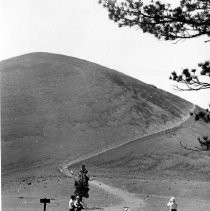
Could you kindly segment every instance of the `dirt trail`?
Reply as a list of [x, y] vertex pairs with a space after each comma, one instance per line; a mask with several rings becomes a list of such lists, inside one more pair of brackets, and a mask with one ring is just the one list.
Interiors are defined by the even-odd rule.
[[[129, 211], [132, 210], [132, 211], [139, 210], [140, 206], [141, 208], [145, 206], [145, 204], [144, 200], [138, 197], [134, 194], [132, 194], [128, 192], [105, 184], [95, 180], [93, 180], [89, 183], [97, 187], [102, 189], [108, 193], [113, 195], [116, 196], [121, 199], [121, 203], [119, 204], [104, 208], [103, 210], [108, 211], [121, 211], [125, 208], [127, 207]], [[135, 140], [131, 140], [120, 144], [100, 151], [95, 153], [88, 154], [84, 156], [67, 163], [63, 164], [59, 170], [61, 173], [72, 178], [74, 175], [70, 172], [69, 167], [72, 165], [80, 162], [98, 155], [106, 152], [110, 150], [115, 149], [131, 142], [136, 141], [136, 138]], [[138, 139], [139, 140], [142, 138], [168, 131], [180, 126], [182, 124], [187, 120], [189, 119], [190, 115], [186, 115], [186, 117], [181, 121], [177, 124], [172, 127], [149, 134]], [[193, 103], [193, 107], [191, 111], [195, 110], [196, 107]]]
[[[104, 191], [117, 197], [120, 199], [120, 203], [116, 205], [113, 205], [109, 207], [103, 208], [104, 211], [121, 211], [125, 208], [129, 208], [129, 211], [132, 210], [132, 211], [139, 210], [139, 208], [144, 206], [145, 205], [144, 200], [138, 197], [134, 194], [132, 194], [126, 191], [122, 190], [118, 188], [113, 187], [103, 183], [95, 180], [92, 180], [88, 182], [90, 183], [90, 184], [95, 186], [96, 187], [103, 189]], [[69, 177], [74, 178], [74, 176], [69, 170], [67, 166], [63, 167], [65, 168], [60, 169], [59, 168], [60, 172]]]
[[103, 209], [106, 211], [122, 211], [125, 207], [129, 208], [129, 210], [139, 210], [139, 208], [144, 206], [145, 205], [144, 200], [138, 197], [134, 194], [132, 194], [126, 191], [113, 187], [107, 185], [103, 183], [101, 183], [97, 181], [93, 180], [92, 182], [91, 180], [91, 184], [100, 188], [101, 188], [107, 192], [120, 198], [122, 201], [121, 203], [114, 206], [111, 206]]
[[[179, 122], [180, 123], [175, 124], [171, 127], [166, 128], [155, 132], [153, 133], [148, 134], [144, 136], [141, 136], [141, 137], [126, 141], [120, 144], [113, 146], [107, 147], [109, 148], [101, 149], [101, 150], [96, 152], [92, 152], [83, 156], [81, 156], [74, 160], [70, 162], [66, 163], [64, 163], [61, 167], [61, 169], [68, 167], [70, 167], [72, 165], [88, 159], [96, 156], [106, 152], [110, 150], [115, 149], [122, 146], [143, 138], [151, 136], [165, 132], [169, 131], [178, 127], [181, 125], [190, 118], [190, 117], [189, 113]], [[194, 103], [193, 106], [191, 110], [189, 112], [193, 112], [195, 110], [196, 106]]]

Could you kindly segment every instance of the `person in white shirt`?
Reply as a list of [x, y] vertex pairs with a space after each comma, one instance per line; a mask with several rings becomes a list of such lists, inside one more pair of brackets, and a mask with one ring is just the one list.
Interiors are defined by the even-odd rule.
[[83, 203], [81, 201], [79, 196], [76, 196], [76, 201], [75, 199], [74, 206], [76, 211], [80, 211], [85, 208], [83, 208]]
[[177, 208], [178, 206], [176, 202], [174, 197], [171, 197], [171, 198], [168, 203], [167, 206], [170, 207], [170, 211], [177, 211]]
[[75, 205], [74, 205], [76, 200], [76, 196], [74, 195], [72, 195], [70, 200], [69, 203], [69, 211], [75, 211]]

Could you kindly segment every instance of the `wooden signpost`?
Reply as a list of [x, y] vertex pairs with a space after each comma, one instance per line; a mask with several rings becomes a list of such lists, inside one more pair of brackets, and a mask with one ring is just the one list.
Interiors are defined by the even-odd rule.
[[46, 211], [46, 204], [49, 203], [50, 203], [50, 199], [44, 198], [45, 199], [40, 199], [40, 203], [44, 203], [44, 211]]

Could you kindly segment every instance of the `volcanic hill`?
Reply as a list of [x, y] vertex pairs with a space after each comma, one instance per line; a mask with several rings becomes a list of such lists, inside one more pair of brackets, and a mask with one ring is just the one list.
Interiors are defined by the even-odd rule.
[[82, 155], [99, 151], [164, 129], [176, 125], [188, 116], [189, 112], [193, 107], [192, 104], [172, 94], [111, 69], [83, 60], [71, 57], [56, 54], [44, 53], [32, 53], [5, 60], [0, 63], [1, 75], [2, 143], [2, 175], [41, 166], [54, 164], [57, 165], [68, 159], [74, 159]]

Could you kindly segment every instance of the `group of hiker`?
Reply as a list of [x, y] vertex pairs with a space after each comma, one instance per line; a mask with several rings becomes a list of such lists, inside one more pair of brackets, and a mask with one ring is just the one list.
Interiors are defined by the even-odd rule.
[[[69, 203], [69, 211], [82, 211], [80, 210], [84, 209], [84, 207], [82, 201], [81, 201], [79, 196], [72, 195], [70, 200]], [[177, 204], [174, 197], [172, 197], [167, 204], [167, 205], [170, 209], [170, 211], [177, 211]], [[124, 208], [124, 210], [122, 211], [127, 211], [130, 209], [128, 208]]]
[[[76, 195], [72, 195], [69, 202], [69, 211], [81, 211], [83, 208], [84, 210], [84, 204], [82, 201], [82, 197], [84, 197], [88, 198], [89, 197], [88, 190], [89, 192], [88, 182], [89, 178], [87, 175], [88, 172], [85, 166], [86, 165], [82, 165], [80, 170], [77, 176], [75, 177], [72, 171], [71, 173], [72, 177], [76, 178], [75, 179], [75, 187], [76, 189], [74, 193]], [[174, 197], [171, 197], [171, 198], [167, 204], [168, 208], [169, 206], [170, 211], [177, 211], [177, 208], [178, 206]], [[129, 207], [124, 207], [123, 211], [129, 211]]]
[[84, 206], [82, 202], [80, 197], [78, 196], [72, 195], [69, 202], [69, 211], [80, 211], [85, 208], [84, 207]]
[[82, 165], [80, 170], [77, 175], [74, 175], [73, 171], [71, 171], [71, 177], [75, 179], [75, 185], [74, 183], [75, 188], [74, 195], [71, 196], [69, 203], [69, 211], [81, 211], [83, 208], [84, 210], [84, 204], [82, 201], [83, 198], [88, 198], [89, 196], [88, 192], [89, 190], [89, 183], [88, 185], [89, 178], [87, 175], [88, 172], [85, 166], [86, 165]]

